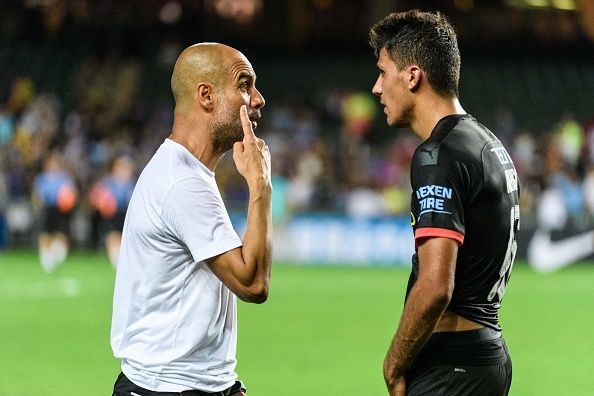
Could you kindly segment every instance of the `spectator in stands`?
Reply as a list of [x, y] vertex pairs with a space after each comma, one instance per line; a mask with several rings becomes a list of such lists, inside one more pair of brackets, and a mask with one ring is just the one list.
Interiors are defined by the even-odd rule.
[[584, 142], [584, 131], [582, 127], [571, 113], [567, 113], [563, 117], [555, 129], [556, 142], [565, 161], [571, 166], [575, 166], [577, 165], [583, 150]]

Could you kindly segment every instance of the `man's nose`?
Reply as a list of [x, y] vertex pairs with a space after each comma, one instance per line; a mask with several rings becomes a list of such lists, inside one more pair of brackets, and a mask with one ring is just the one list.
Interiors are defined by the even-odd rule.
[[376, 82], [372, 88], [372, 93], [377, 96], [380, 96], [382, 92], [381, 87], [378, 80]]
[[251, 107], [259, 109], [265, 106], [265, 100], [261, 93], [255, 87], [254, 89], [254, 95], [252, 95], [251, 100]]

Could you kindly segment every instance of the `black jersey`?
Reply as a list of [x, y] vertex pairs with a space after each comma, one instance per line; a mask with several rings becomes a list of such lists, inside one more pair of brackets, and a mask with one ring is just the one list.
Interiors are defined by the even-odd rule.
[[[499, 331], [498, 311], [511, 271], [516, 250], [516, 234], [519, 228], [519, 185], [516, 171], [509, 155], [496, 136], [469, 115], [450, 115], [440, 120], [429, 138], [418, 147], [412, 159], [411, 172], [412, 195], [411, 200], [411, 214], [415, 240], [427, 237], [446, 237], [456, 240], [460, 246], [456, 264], [454, 292], [448, 309], [463, 317]], [[407, 297], [418, 276], [418, 258], [416, 252], [413, 257], [413, 266], [408, 286]]]

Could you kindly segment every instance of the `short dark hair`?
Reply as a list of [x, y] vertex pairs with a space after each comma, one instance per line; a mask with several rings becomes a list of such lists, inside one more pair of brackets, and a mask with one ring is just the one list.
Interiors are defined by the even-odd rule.
[[430, 86], [439, 94], [444, 97], [459, 96], [458, 86], [460, 71], [460, 55], [455, 31], [445, 16], [438, 12], [422, 12], [418, 10], [409, 11], [390, 14], [371, 27], [369, 35], [369, 42], [378, 58], [381, 49], [385, 48], [400, 71], [405, 67], [416, 63], [425, 72]]

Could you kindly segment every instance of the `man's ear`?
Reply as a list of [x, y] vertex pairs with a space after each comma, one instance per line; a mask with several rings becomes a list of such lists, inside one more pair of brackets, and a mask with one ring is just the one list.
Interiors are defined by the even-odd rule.
[[208, 111], [211, 111], [214, 107], [214, 98], [213, 85], [206, 83], [199, 83], [196, 88], [195, 94], [195, 98], [198, 102], [204, 108]]
[[419, 66], [415, 65], [412, 65], [407, 68], [408, 74], [408, 79], [407, 83], [408, 85], [408, 89], [412, 92], [416, 92], [420, 88], [421, 82], [424, 77], [423, 73]]

